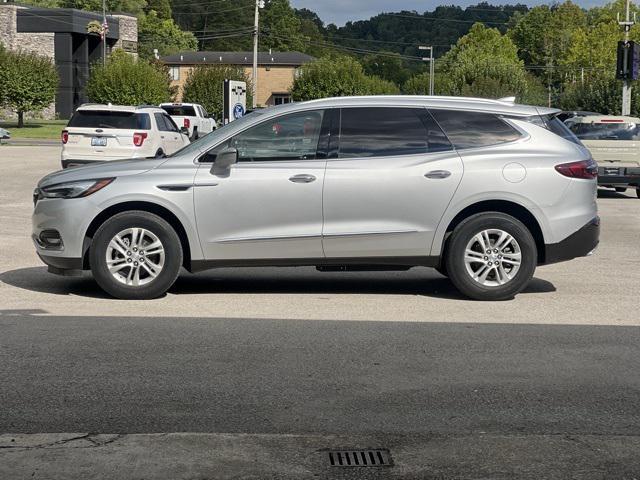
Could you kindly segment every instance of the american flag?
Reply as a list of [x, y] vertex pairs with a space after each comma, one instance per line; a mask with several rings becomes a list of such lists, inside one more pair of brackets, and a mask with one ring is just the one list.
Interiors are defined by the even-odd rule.
[[101, 31], [100, 35], [102, 40], [104, 40], [109, 29], [108, 28], [108, 24], [106, 18], [107, 17], [103, 17], [103, 22], [101, 26]]

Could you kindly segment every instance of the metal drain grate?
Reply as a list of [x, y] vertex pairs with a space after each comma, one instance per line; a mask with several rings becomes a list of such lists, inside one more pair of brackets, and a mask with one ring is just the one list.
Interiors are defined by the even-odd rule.
[[389, 466], [393, 465], [391, 455], [388, 449], [367, 449], [363, 450], [331, 450], [327, 452], [329, 464], [336, 467], [372, 467]]

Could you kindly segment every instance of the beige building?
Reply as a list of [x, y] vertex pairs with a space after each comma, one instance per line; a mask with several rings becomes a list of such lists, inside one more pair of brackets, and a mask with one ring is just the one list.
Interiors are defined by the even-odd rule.
[[[258, 81], [257, 102], [258, 106], [267, 106], [291, 102], [290, 92], [297, 70], [300, 66], [313, 60], [311, 56], [298, 52], [259, 52], [258, 57]], [[177, 102], [182, 100], [182, 88], [191, 70], [196, 66], [211, 65], [228, 65], [242, 67], [250, 79], [252, 76], [253, 52], [221, 52], [201, 51], [199, 52], [185, 52], [163, 57], [161, 59], [169, 68], [173, 84], [178, 87]]]

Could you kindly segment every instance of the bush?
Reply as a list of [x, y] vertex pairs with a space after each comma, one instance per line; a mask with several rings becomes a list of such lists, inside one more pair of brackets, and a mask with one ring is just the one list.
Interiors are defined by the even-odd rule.
[[247, 83], [247, 105], [252, 105], [251, 86], [250, 80], [243, 68], [223, 65], [217, 65], [215, 66], [202, 66], [194, 68], [190, 73], [185, 82], [184, 86], [182, 99], [184, 102], [197, 103], [203, 105], [208, 112], [214, 115], [216, 119], [222, 119], [223, 115], [223, 84], [225, 79], [230, 80], [243, 81]]
[[32, 53], [22, 52], [10, 52], [3, 49], [0, 52], [0, 100], [1, 104], [16, 112], [18, 116], [18, 128], [22, 128], [24, 124], [24, 114], [28, 112], [39, 112], [54, 101], [58, 82], [58, 76], [55, 67], [49, 58]]
[[291, 92], [294, 100], [301, 101], [329, 97], [360, 95], [374, 95], [399, 93], [397, 86], [391, 82], [375, 77], [366, 76], [360, 63], [352, 57], [344, 56], [328, 56], [317, 60], [301, 67], [299, 76], [295, 80]]
[[146, 104], [157, 105], [171, 100], [173, 96], [173, 90], [170, 85], [170, 79], [166, 69], [160, 66], [134, 57], [120, 50], [116, 50], [112, 53], [105, 66], [97, 64], [92, 67], [91, 75], [86, 88], [87, 95], [92, 102], [101, 103], [109, 103], [123, 105], [137, 105]]

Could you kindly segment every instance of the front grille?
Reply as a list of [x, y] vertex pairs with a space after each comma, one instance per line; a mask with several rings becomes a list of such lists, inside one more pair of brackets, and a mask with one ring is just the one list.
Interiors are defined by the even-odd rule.
[[357, 449], [355, 450], [331, 450], [326, 452], [328, 462], [330, 466], [337, 467], [377, 467], [392, 466], [393, 462], [390, 453], [388, 449]]

